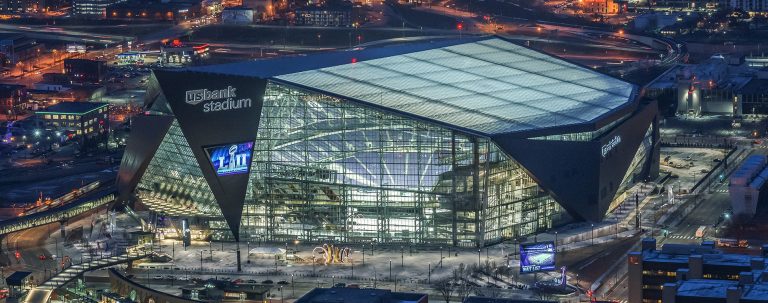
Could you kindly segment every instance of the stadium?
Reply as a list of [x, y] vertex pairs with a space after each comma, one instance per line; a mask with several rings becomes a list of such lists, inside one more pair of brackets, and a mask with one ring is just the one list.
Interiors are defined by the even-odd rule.
[[135, 118], [118, 177], [119, 198], [129, 205], [149, 210], [176, 226], [181, 218], [190, 221], [198, 236], [222, 240], [290, 242], [294, 241], [431, 245], [480, 247], [540, 232], [573, 221], [598, 222], [622, 201], [633, 184], [658, 175], [658, 118], [656, 102], [642, 99], [638, 86], [497, 37], [478, 37], [329, 52], [239, 63], [154, 71], [149, 83], [146, 113]]

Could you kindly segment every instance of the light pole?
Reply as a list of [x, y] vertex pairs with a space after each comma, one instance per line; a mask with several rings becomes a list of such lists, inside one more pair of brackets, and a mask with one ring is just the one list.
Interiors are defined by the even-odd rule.
[[428, 284], [431, 284], [431, 263], [432, 262], [428, 263]]
[[315, 269], [315, 257], [313, 254], [312, 259], [312, 265], [313, 273], [313, 277], [316, 276]]
[[594, 225], [592, 222], [591, 227], [591, 244], [594, 245]]
[[204, 270], [203, 269], [203, 250], [201, 250], [200, 253], [200, 271]]
[[389, 262], [389, 280], [392, 281], [392, 261], [390, 257]]
[[478, 268], [480, 268], [481, 258], [481, 249], [478, 249]]
[[439, 265], [440, 263], [440, 268], [442, 268], [443, 253], [442, 249], [444, 248], [441, 246], [440, 247], [440, 260]]
[[292, 297], [295, 297], [295, 293], [294, 280], [294, 274], [291, 274], [291, 279], [292, 293]]
[[280, 294], [281, 298], [281, 303], [283, 303], [284, 302], [283, 291], [282, 292], [283, 286], [280, 286], [279, 289]]
[[403, 246], [401, 246], [401, 267], [404, 267], [404, 253]]
[[556, 230], [554, 233], [555, 237], [555, 241], [554, 242], [556, 248], [556, 252], [557, 250], [558, 245], [557, 242], [558, 233]]

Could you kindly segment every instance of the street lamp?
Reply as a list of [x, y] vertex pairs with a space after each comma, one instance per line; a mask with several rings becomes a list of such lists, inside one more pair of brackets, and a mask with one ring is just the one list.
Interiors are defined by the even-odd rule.
[[294, 280], [294, 274], [291, 274], [291, 279], [292, 293], [292, 297], [295, 297], [295, 293]]
[[444, 247], [440, 246], [440, 268], [442, 268], [443, 252], [442, 250], [443, 248]]
[[391, 282], [392, 278], [392, 261], [390, 257], [389, 262], [389, 279]]
[[431, 263], [432, 262], [428, 263], [428, 284], [431, 284]]
[[594, 225], [592, 222], [591, 227], [591, 244], [594, 245]]
[[480, 267], [481, 259], [481, 249], [478, 249], [478, 268]]

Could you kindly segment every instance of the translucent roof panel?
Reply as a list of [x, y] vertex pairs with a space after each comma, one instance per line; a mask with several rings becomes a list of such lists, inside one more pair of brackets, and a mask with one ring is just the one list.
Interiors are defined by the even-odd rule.
[[273, 76], [281, 81], [348, 98], [354, 102], [368, 103], [449, 126], [488, 135], [519, 132], [589, 123], [631, 103], [636, 87], [626, 82], [498, 38], [489, 38], [410, 52], [397, 53], [390, 56]]

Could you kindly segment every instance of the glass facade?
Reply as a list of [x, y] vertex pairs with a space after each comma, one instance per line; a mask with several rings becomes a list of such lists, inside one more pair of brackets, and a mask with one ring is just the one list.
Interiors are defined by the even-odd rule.
[[642, 175], [643, 165], [648, 160], [652, 153], [653, 143], [653, 124], [647, 130], [640, 145], [633, 158], [631, 163], [620, 184], [617, 192], [609, 207], [609, 211], [613, 210], [626, 200], [628, 192], [627, 191], [637, 182], [639, 182]]
[[221, 217], [221, 212], [196, 160], [177, 122], [174, 121], [148, 166], [146, 172], [137, 186], [137, 190], [142, 202], [153, 210], [171, 215], [194, 215], [206, 217]]
[[[536, 184], [517, 162], [506, 155], [488, 138], [473, 136], [407, 117], [388, 113], [348, 101], [271, 82], [267, 86], [257, 139], [254, 145], [250, 177], [241, 226], [241, 240], [289, 241], [298, 240], [372, 243], [441, 244], [473, 247], [491, 244], [551, 228], [565, 211]], [[139, 184], [140, 197], [151, 209], [173, 215], [194, 214], [212, 219], [207, 221], [214, 239], [232, 239], [214, 198], [178, 125], [174, 122]]]
[[522, 169], [520, 165], [502, 153], [489, 139], [471, 136], [407, 117], [390, 114], [343, 100], [270, 82], [267, 88], [254, 154], [251, 176], [242, 226], [243, 236], [277, 241], [302, 240], [331, 240], [349, 242], [480, 245], [529, 234], [551, 227], [553, 218], [559, 216], [562, 210]]

